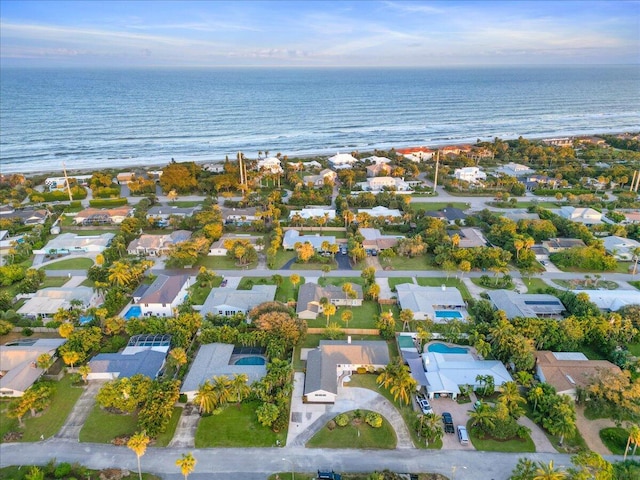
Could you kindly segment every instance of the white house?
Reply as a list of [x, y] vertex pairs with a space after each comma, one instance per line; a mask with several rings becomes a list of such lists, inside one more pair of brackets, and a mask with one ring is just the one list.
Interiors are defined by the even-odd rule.
[[251, 290], [237, 290], [233, 288], [222, 287], [212, 289], [199, 312], [203, 315], [208, 314], [230, 316], [240, 313], [247, 315], [251, 309], [260, 304], [266, 302], [273, 301], [275, 297], [277, 286], [273, 285], [254, 285]]
[[338, 382], [345, 376], [362, 369], [368, 372], [375, 372], [387, 366], [390, 361], [387, 343], [383, 341], [351, 341], [349, 336], [347, 341], [337, 341], [321, 340], [318, 348], [309, 351], [307, 357], [304, 391], [304, 400], [309, 403], [335, 403], [338, 392]]
[[349, 168], [359, 161], [350, 154], [342, 154], [338, 153], [328, 159], [330, 165], [335, 169]]
[[559, 210], [559, 214], [566, 219], [579, 223], [583, 223], [587, 226], [594, 225], [602, 223], [602, 213], [599, 212], [591, 208], [585, 207], [562, 206]]
[[[44, 184], [49, 191], [62, 190], [67, 188], [67, 178], [63, 177], [50, 177], [45, 179]], [[75, 180], [78, 185], [83, 186], [87, 186], [93, 175], [69, 175], [68, 178], [70, 180]]]
[[397, 209], [390, 209], [386, 207], [382, 206], [377, 206], [370, 209], [358, 209], [358, 213], [365, 213], [372, 217], [380, 217], [397, 219], [402, 217], [402, 212]]
[[38, 357], [43, 354], [48, 354], [54, 360], [57, 349], [65, 343], [66, 339], [49, 338], [51, 339], [26, 339], [10, 342], [0, 347], [0, 397], [21, 397], [25, 392], [45, 371], [36, 365]]
[[310, 243], [313, 247], [315, 251], [322, 251], [322, 244], [326, 241], [331, 245], [336, 244], [336, 240], [335, 236], [322, 236], [318, 234], [312, 235], [302, 235], [296, 230], [291, 229], [286, 231], [283, 237], [283, 241], [282, 245], [284, 250], [293, 250], [296, 243]]
[[121, 172], [116, 175], [116, 179], [117, 183], [121, 185], [130, 183], [130, 182], [134, 180], [136, 175], [135, 172]]
[[113, 233], [106, 233], [99, 235], [90, 235], [82, 236], [71, 233], [65, 233], [59, 235], [48, 242], [42, 250], [34, 250], [33, 254], [66, 253], [101, 253], [110, 245], [111, 241], [115, 236]]
[[466, 311], [466, 305], [458, 289], [444, 286], [440, 287], [425, 287], [408, 283], [396, 285], [397, 298], [399, 304], [402, 309], [409, 309], [413, 312], [415, 320], [425, 320], [428, 318], [437, 323], [445, 323], [450, 320], [457, 319], [461, 320], [467, 316]]
[[525, 177], [536, 172], [528, 166], [512, 162], [506, 164], [496, 169], [497, 172], [513, 177]]
[[320, 218], [324, 217], [330, 220], [334, 220], [336, 216], [336, 212], [335, 209], [332, 209], [320, 207], [314, 208], [304, 208], [300, 210], [291, 210], [289, 214], [289, 219], [298, 216], [305, 220], [313, 218]]
[[95, 306], [99, 298], [98, 294], [94, 292], [92, 288], [84, 286], [68, 287], [62, 287], [54, 287], [44, 288], [39, 290], [30, 296], [27, 300], [17, 311], [18, 314], [33, 318], [51, 318], [60, 309], [67, 310], [73, 306], [71, 301], [80, 301], [80, 308], [87, 308]]
[[312, 184], [315, 187], [323, 187], [326, 181], [335, 182], [337, 178], [337, 173], [329, 169], [324, 169], [316, 175], [308, 175], [303, 177], [303, 183], [306, 185]]
[[141, 316], [149, 316], [172, 317], [175, 315], [175, 310], [184, 302], [188, 295], [188, 287], [193, 284], [188, 274], [178, 275], [170, 275], [160, 274], [144, 293], [136, 303], [141, 307]]
[[465, 167], [454, 170], [454, 175], [456, 179], [464, 181], [471, 183], [478, 183], [481, 181], [486, 180], [487, 175], [477, 167]]
[[275, 157], [271, 157], [267, 158], [258, 160], [257, 165], [257, 170], [259, 171], [263, 170], [268, 171], [272, 173], [282, 173], [283, 169], [281, 165], [281, 161]]
[[608, 236], [603, 239], [605, 250], [612, 255], [618, 260], [625, 261], [633, 261], [635, 257], [634, 250], [640, 248], [640, 242], [632, 239], [615, 236]]
[[390, 159], [386, 157], [375, 156], [371, 156], [366, 158], [365, 158], [361, 161], [366, 162], [370, 162], [374, 164], [381, 164], [381, 163], [385, 164], [392, 163]]
[[128, 245], [127, 250], [129, 254], [145, 256], [152, 255], [158, 256], [167, 253], [171, 246], [184, 242], [190, 239], [192, 232], [187, 230], [177, 230], [169, 234], [161, 235], [142, 234], [139, 238], [135, 239]]
[[219, 240], [213, 243], [210, 247], [208, 255], [211, 256], [225, 256], [227, 252], [225, 245], [228, 242], [241, 240], [250, 242], [256, 251], [263, 251], [263, 245], [258, 245], [258, 240], [264, 237], [254, 236], [247, 234], [224, 234]]
[[427, 147], [415, 147], [411, 148], [400, 149], [396, 150], [396, 154], [401, 155], [411, 161], [415, 163], [419, 163], [422, 161], [431, 160], [437, 151], [431, 149]]
[[410, 185], [401, 178], [385, 176], [383, 177], [378, 177], [368, 178], [367, 181], [358, 183], [362, 190], [372, 192], [374, 193], [386, 190], [392, 190], [401, 193], [414, 193]]

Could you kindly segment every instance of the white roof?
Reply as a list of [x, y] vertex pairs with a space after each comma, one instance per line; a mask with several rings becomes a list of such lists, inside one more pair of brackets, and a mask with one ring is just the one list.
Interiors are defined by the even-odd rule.
[[102, 249], [106, 248], [115, 235], [112, 233], [106, 233], [99, 235], [94, 235], [82, 236], [71, 233], [65, 233], [59, 235], [48, 242], [44, 248], [45, 251], [54, 250], [60, 250], [69, 249], [67, 250], [94, 248]]
[[369, 156], [371, 157], [364, 158], [363, 161], [369, 161], [376, 164], [383, 163], [390, 163], [391, 161], [389, 158], [385, 157], [373, 156]]
[[574, 294], [586, 293], [589, 297], [591, 302], [595, 303], [601, 310], [616, 311], [627, 305], [640, 304], [640, 291], [636, 290], [573, 290]]
[[329, 162], [335, 165], [346, 164], [352, 164], [358, 162], [358, 159], [357, 159], [350, 154], [343, 154], [337, 153], [337, 154], [329, 158]]
[[603, 238], [603, 243], [606, 250], [610, 251], [617, 250], [621, 253], [625, 253], [630, 251], [632, 249], [640, 247], [640, 242], [632, 239], [615, 236], [610, 236]]
[[454, 287], [425, 287], [407, 283], [397, 285], [396, 289], [398, 301], [402, 309], [409, 309], [416, 313], [421, 313], [427, 315], [433, 319], [435, 314], [435, 306], [454, 308], [461, 308], [465, 307], [465, 303], [458, 289]]
[[390, 209], [386, 207], [382, 206], [377, 206], [370, 209], [358, 209], [358, 213], [366, 213], [372, 216], [376, 217], [380, 216], [389, 217], [401, 217], [402, 213], [397, 209]]
[[327, 216], [331, 220], [335, 219], [336, 215], [336, 211], [333, 209], [327, 209], [319, 207], [317, 208], [304, 208], [300, 210], [292, 210], [289, 215], [289, 219], [293, 217], [297, 214], [304, 219], [323, 217]]
[[237, 290], [225, 287], [212, 289], [199, 312], [203, 315], [210, 313], [217, 314], [219, 309], [223, 310], [227, 307], [247, 312], [259, 304], [269, 301], [273, 301], [275, 297], [277, 286], [273, 285], [254, 285], [251, 290]]
[[322, 236], [318, 234], [312, 235], [300, 235], [300, 232], [292, 229], [285, 232], [283, 239], [283, 247], [288, 248], [293, 248], [296, 242], [309, 243], [313, 246], [315, 250], [320, 250], [323, 242], [327, 241], [330, 245], [336, 243], [336, 239], [335, 236]]
[[20, 314], [32, 316], [43, 315], [50, 315], [56, 313], [60, 308], [67, 309], [71, 307], [71, 300], [80, 300], [85, 306], [89, 306], [94, 294], [90, 287], [80, 286], [75, 287], [56, 287], [44, 288], [35, 293], [33, 297], [27, 300], [23, 306], [16, 312]]

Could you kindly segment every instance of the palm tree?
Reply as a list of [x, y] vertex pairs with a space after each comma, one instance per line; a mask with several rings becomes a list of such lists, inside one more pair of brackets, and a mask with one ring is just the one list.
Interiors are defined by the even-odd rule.
[[482, 431], [490, 430], [495, 428], [495, 414], [492, 408], [488, 404], [484, 403], [475, 410], [469, 412], [469, 417], [472, 421], [472, 426], [478, 426]]
[[534, 387], [530, 389], [528, 396], [530, 401], [533, 400], [534, 402], [534, 406], [533, 410], [536, 411], [537, 409], [538, 402], [544, 398], [546, 394], [543, 388], [542, 388], [539, 384]]
[[120, 286], [125, 286], [129, 285], [133, 278], [130, 266], [122, 262], [115, 261], [109, 270], [108, 280], [113, 284]]
[[345, 323], [346, 327], [347, 329], [348, 327], [349, 321], [352, 319], [353, 315], [352, 311], [346, 310], [342, 312], [341, 316], [341, 320]]
[[502, 385], [502, 392], [498, 399], [498, 401], [504, 404], [512, 417], [517, 418], [522, 414], [522, 410], [520, 404], [526, 403], [526, 400], [520, 395], [519, 388], [516, 382], [510, 381], [512, 382], [507, 382]]
[[211, 384], [208, 379], [202, 384], [200, 385], [195, 395], [193, 403], [198, 406], [200, 413], [210, 413], [215, 409], [216, 405], [216, 398], [215, 393]]
[[407, 366], [402, 365], [400, 369], [399, 373], [389, 391], [397, 402], [399, 398], [403, 402], [408, 405], [411, 400], [411, 392], [415, 391], [418, 382], [412, 377]]
[[632, 425], [629, 429], [629, 435], [624, 455], [624, 460], [626, 460], [627, 454], [630, 446], [630, 442], [634, 444], [632, 455], [635, 455], [638, 444], [640, 444], [640, 426], [636, 425]]
[[559, 470], [554, 467], [554, 462], [551, 460], [548, 464], [541, 462], [538, 463], [539, 467], [537, 468], [533, 480], [564, 480], [567, 476], [566, 472]]
[[299, 275], [297, 274], [292, 274], [290, 277], [290, 281], [292, 284], [295, 291], [297, 285], [300, 281], [301, 280]]
[[247, 374], [236, 374], [233, 378], [230, 383], [230, 388], [237, 403], [238, 407], [240, 407], [240, 403], [251, 393], [251, 388], [248, 384], [248, 378]]
[[231, 394], [231, 381], [227, 376], [223, 375], [221, 376], [217, 376], [213, 378], [213, 382], [212, 389], [215, 396], [216, 408], [220, 407], [228, 402]]
[[327, 323], [327, 328], [329, 324], [329, 318], [335, 314], [337, 310], [336, 306], [334, 304], [328, 303], [323, 307], [323, 311], [326, 317]]
[[71, 350], [70, 350], [63, 353], [62, 356], [64, 363], [68, 365], [73, 369], [75, 363], [79, 361], [80, 360], [80, 356], [78, 352]]
[[82, 378], [86, 385], [88, 382], [88, 376], [91, 372], [91, 367], [87, 364], [83, 365], [78, 368], [78, 374], [79, 372]]
[[191, 452], [186, 454], [182, 454], [181, 458], [177, 459], [175, 463], [180, 469], [183, 475], [185, 480], [187, 480], [190, 473], [192, 473], [195, 468], [197, 461], [193, 456]]
[[145, 453], [150, 440], [145, 431], [134, 434], [127, 443], [127, 447], [132, 450], [136, 454], [138, 466], [139, 480], [142, 480], [141, 467], [140, 463], [140, 459]]
[[169, 352], [169, 355], [176, 364], [179, 367], [187, 363], [188, 359], [186, 351], [181, 347], [176, 347]]
[[414, 314], [412, 310], [408, 309], [402, 309], [402, 310], [399, 315], [399, 319], [403, 322], [403, 331], [406, 330], [404, 329], [409, 330], [410, 321], [411, 322], [412, 322], [414, 318]]

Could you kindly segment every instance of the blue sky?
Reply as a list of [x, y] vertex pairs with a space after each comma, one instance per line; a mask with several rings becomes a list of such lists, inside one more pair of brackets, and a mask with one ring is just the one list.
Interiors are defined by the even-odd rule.
[[527, 2], [505, 1], [321, 1], [253, 2], [197, 1], [193, 2], [123, 1], [60, 2], [56, 1], [0, 0], [0, 59], [2, 65], [93, 66], [399, 66], [640, 63], [640, 1], [539, 1]]

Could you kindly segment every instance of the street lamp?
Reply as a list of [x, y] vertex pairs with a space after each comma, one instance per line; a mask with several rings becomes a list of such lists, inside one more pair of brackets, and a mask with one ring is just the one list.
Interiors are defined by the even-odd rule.
[[292, 480], [295, 480], [295, 466], [294, 462], [285, 458], [282, 458], [283, 461], [291, 463], [292, 469], [291, 468], [292, 476]]

